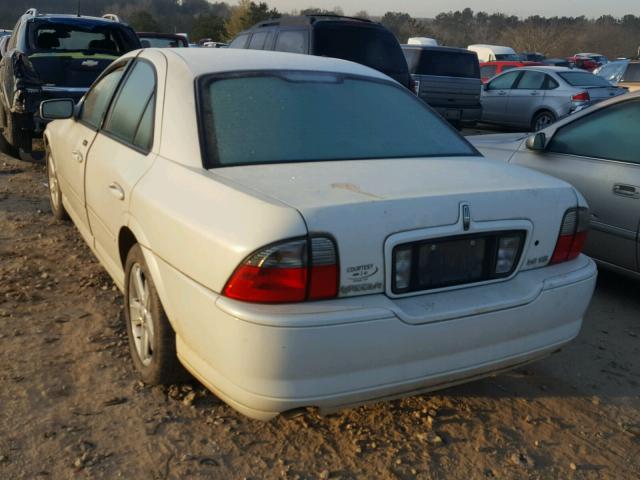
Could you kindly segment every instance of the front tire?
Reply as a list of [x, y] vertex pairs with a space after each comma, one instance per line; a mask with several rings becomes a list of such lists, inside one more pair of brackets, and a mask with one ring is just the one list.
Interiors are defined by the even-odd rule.
[[532, 120], [531, 127], [532, 131], [536, 132], [541, 130], [549, 126], [555, 122], [556, 118], [554, 114], [550, 111], [545, 110], [535, 114]]
[[55, 165], [50, 151], [47, 148], [46, 155], [46, 162], [48, 178], [49, 194], [49, 201], [51, 210], [54, 218], [60, 221], [65, 221], [70, 219], [62, 201], [62, 195]]
[[144, 382], [148, 384], [169, 384], [181, 381], [186, 378], [186, 372], [177, 359], [175, 333], [170, 324], [163, 308], [140, 246], [136, 244], [129, 251], [125, 266], [125, 318], [131, 356], [135, 367]]

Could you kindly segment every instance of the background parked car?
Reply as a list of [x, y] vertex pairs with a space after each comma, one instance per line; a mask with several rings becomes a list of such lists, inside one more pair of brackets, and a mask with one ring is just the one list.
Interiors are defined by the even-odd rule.
[[566, 59], [574, 66], [581, 69], [589, 71], [593, 71], [599, 67], [607, 63], [608, 61], [606, 57], [602, 55], [593, 53], [580, 53]]
[[32, 138], [41, 135], [45, 122], [36, 115], [41, 100], [56, 98], [71, 98], [78, 101], [96, 78], [112, 61], [128, 51], [140, 48], [140, 43], [134, 31], [128, 25], [110, 19], [69, 15], [40, 14], [36, 9], [30, 9], [20, 18], [6, 47], [6, 52], [0, 63], [0, 128], [10, 150], [20, 149], [31, 153]]
[[536, 66], [538, 67], [525, 67], [503, 73], [489, 81], [485, 86], [481, 99], [483, 107], [482, 121], [517, 128], [523, 128], [536, 131], [546, 127], [561, 118], [599, 101], [625, 93], [625, 89], [615, 87], [601, 77], [583, 71], [560, 67]]
[[510, 47], [494, 45], [476, 44], [474, 45], [469, 45], [467, 49], [476, 53], [480, 63], [495, 61], [521, 61], [517, 53]]
[[410, 45], [403, 45], [402, 48], [413, 80], [417, 95], [456, 127], [474, 125], [481, 117], [481, 108], [480, 98], [482, 86], [480, 80], [479, 67], [476, 54], [465, 49], [441, 47]]
[[495, 61], [491, 62], [484, 62], [480, 64], [480, 72], [482, 83], [487, 83], [488, 80], [505, 71], [526, 66], [532, 66], [541, 65], [543, 64], [538, 62], [518, 61]]
[[184, 35], [150, 32], [138, 32], [137, 34], [140, 40], [141, 46], [144, 48], [188, 48], [189, 44], [188, 40]]
[[567, 67], [567, 68], [572, 66], [572, 63], [568, 60], [564, 58], [547, 58], [540, 62], [544, 65], [551, 66], [563, 67]]
[[412, 90], [412, 82], [402, 50], [394, 35], [381, 24], [364, 19], [331, 15], [307, 15], [294, 17], [284, 17], [258, 23], [250, 29], [241, 33], [231, 41], [228, 48], [240, 48], [289, 52], [345, 59], [368, 66], [384, 73], [408, 88]]
[[640, 91], [603, 102], [589, 109], [571, 116], [547, 128], [530, 138], [519, 134], [504, 134], [468, 137], [484, 154], [493, 157], [500, 156], [510, 162], [539, 170], [570, 182], [585, 196], [591, 209], [591, 231], [586, 243], [585, 252], [596, 259], [602, 265], [640, 278], [640, 243], [638, 243], [640, 218], [640, 136], [637, 129], [640, 123]]
[[537, 52], [523, 52], [519, 54], [519, 56], [521, 61], [542, 62], [547, 58], [544, 54]]
[[634, 91], [640, 90], [640, 60], [631, 60], [625, 59], [610, 62], [600, 67], [594, 71], [595, 74], [604, 78], [612, 84], [618, 86], [623, 87], [633, 92]]

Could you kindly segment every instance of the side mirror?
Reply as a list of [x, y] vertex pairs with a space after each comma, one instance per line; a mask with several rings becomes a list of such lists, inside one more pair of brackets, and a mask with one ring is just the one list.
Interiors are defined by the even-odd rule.
[[489, 89], [489, 83], [484, 83], [482, 87], [484, 91], [488, 91]]
[[39, 112], [41, 118], [47, 120], [68, 119], [74, 115], [74, 109], [75, 105], [73, 99], [53, 99], [41, 102]]
[[544, 151], [546, 144], [546, 135], [542, 132], [538, 132], [533, 135], [528, 137], [526, 141], [526, 145], [528, 149], [535, 151]]

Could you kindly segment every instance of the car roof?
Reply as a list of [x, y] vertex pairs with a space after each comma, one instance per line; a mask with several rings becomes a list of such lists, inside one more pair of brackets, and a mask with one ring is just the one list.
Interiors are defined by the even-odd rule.
[[100, 17], [86, 16], [80, 16], [69, 14], [39, 14], [38, 15], [25, 17], [26, 21], [44, 22], [51, 21], [61, 21], [61, 23], [81, 25], [86, 25], [87, 23], [95, 25], [116, 26], [120, 25], [129, 26], [125, 23], [112, 20]]
[[375, 26], [381, 27], [381, 24], [365, 18], [355, 17], [350, 17], [341, 15], [329, 14], [308, 14], [310, 15], [287, 16], [276, 18], [274, 18], [259, 22], [245, 31], [250, 31], [254, 29], [260, 29], [265, 27], [276, 26], [303, 25], [312, 25], [321, 22], [336, 22]]
[[141, 36], [153, 37], [160, 38], [177, 38], [186, 39], [186, 36], [183, 34], [178, 34], [155, 32], [136, 32], [136, 35]]
[[401, 44], [402, 49], [417, 49], [421, 50], [442, 51], [454, 53], [461, 53], [470, 55], [474, 55], [476, 53], [467, 49], [454, 47], [440, 46], [429, 45], [407, 44]]
[[195, 77], [206, 74], [211, 74], [244, 71], [261, 70], [267, 71], [296, 70], [328, 72], [358, 75], [388, 80], [390, 78], [378, 71], [360, 64], [336, 58], [291, 53], [242, 49], [219, 49], [175, 49], [161, 52], [168, 56], [173, 55], [179, 58]]
[[526, 66], [519, 68], [522, 70], [532, 70], [539, 71], [556, 73], [569, 72], [580, 72], [589, 73], [584, 70], [573, 68], [557, 66], [545, 65], [541, 65], [537, 66]]

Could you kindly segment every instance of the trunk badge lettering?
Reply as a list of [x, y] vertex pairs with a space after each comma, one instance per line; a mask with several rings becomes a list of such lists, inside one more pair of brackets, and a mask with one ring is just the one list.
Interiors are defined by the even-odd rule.
[[463, 227], [464, 231], [468, 231], [470, 227], [471, 219], [470, 209], [469, 205], [465, 204], [462, 207], [462, 215]]
[[99, 63], [98, 61], [90, 59], [89, 59], [82, 61], [81, 65], [87, 67], [96, 67]]

